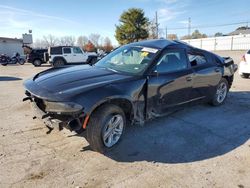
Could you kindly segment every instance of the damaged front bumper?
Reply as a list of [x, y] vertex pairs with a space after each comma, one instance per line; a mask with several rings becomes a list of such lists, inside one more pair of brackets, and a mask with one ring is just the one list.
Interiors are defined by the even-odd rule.
[[72, 131], [76, 131], [78, 133], [82, 132], [84, 130], [83, 127], [83, 123], [86, 116], [83, 111], [83, 107], [79, 105], [74, 103], [69, 102], [63, 103], [65, 102], [50, 102], [37, 97], [26, 91], [26, 93], [27, 97], [22, 100], [25, 101], [29, 100], [31, 103], [32, 108], [34, 112], [34, 116], [33, 119], [37, 118], [43, 121], [43, 122], [49, 130], [49, 132], [56, 128], [60, 130], [62, 130], [64, 127]]

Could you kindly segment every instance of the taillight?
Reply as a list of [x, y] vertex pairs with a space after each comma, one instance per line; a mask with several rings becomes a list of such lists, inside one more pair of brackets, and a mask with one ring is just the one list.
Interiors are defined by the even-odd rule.
[[242, 57], [242, 61], [246, 62], [246, 58], [244, 54]]

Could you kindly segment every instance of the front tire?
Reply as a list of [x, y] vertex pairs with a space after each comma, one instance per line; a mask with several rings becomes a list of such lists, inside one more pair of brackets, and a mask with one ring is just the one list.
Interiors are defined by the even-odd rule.
[[61, 67], [65, 65], [65, 63], [63, 59], [56, 59], [53, 64], [53, 67]]
[[229, 85], [227, 80], [224, 78], [223, 77], [217, 86], [217, 88], [212, 100], [211, 103], [213, 106], [217, 106], [222, 105], [225, 101], [226, 100], [229, 89]]
[[87, 138], [86, 138], [89, 143], [91, 148], [95, 151], [102, 153], [104, 153], [110, 150], [119, 143], [120, 140], [124, 133], [126, 124], [126, 120], [125, 115], [122, 109], [119, 107], [115, 105], [111, 104], [106, 104], [97, 109], [90, 118], [87, 129]]

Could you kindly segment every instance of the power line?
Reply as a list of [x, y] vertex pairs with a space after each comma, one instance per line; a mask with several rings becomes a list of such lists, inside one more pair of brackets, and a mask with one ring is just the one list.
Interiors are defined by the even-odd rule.
[[[192, 26], [193, 29], [202, 28], [209, 28], [218, 27], [229, 26], [242, 24], [246, 24], [248, 27], [248, 22], [250, 21], [247, 21], [243, 22], [238, 22], [225, 24], [209, 25], [202, 25]], [[190, 27], [191, 29], [191, 19], [190, 22], [188, 26], [188, 27], [171, 28], [168, 28], [168, 30], [181, 30], [188, 29], [188, 32]]]

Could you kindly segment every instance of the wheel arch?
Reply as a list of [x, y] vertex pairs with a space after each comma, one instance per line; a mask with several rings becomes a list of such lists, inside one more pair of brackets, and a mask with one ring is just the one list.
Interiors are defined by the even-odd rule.
[[37, 57], [33, 59], [33, 64], [34, 62], [34, 61], [39, 60], [42, 62], [42, 59]]
[[[104, 105], [111, 104], [116, 105], [121, 108], [124, 112], [127, 120], [129, 121], [127, 122], [132, 122], [134, 118], [135, 110], [134, 106], [132, 102], [128, 97], [120, 96], [113, 96], [115, 97], [110, 97], [102, 100], [97, 103], [90, 109], [86, 112], [88, 117], [84, 117], [87, 118], [87, 121], [89, 120], [95, 111], [96, 111], [101, 107]], [[86, 129], [88, 122], [85, 122], [84, 121], [85, 127]]]
[[53, 60], [53, 65], [57, 60], [61, 59], [65, 62], [63, 63], [67, 63], [66, 59], [63, 57], [54, 57]]
[[234, 75], [230, 76], [224, 76], [221, 78], [225, 78], [227, 81], [229, 86], [229, 90], [231, 87], [234, 79]]

